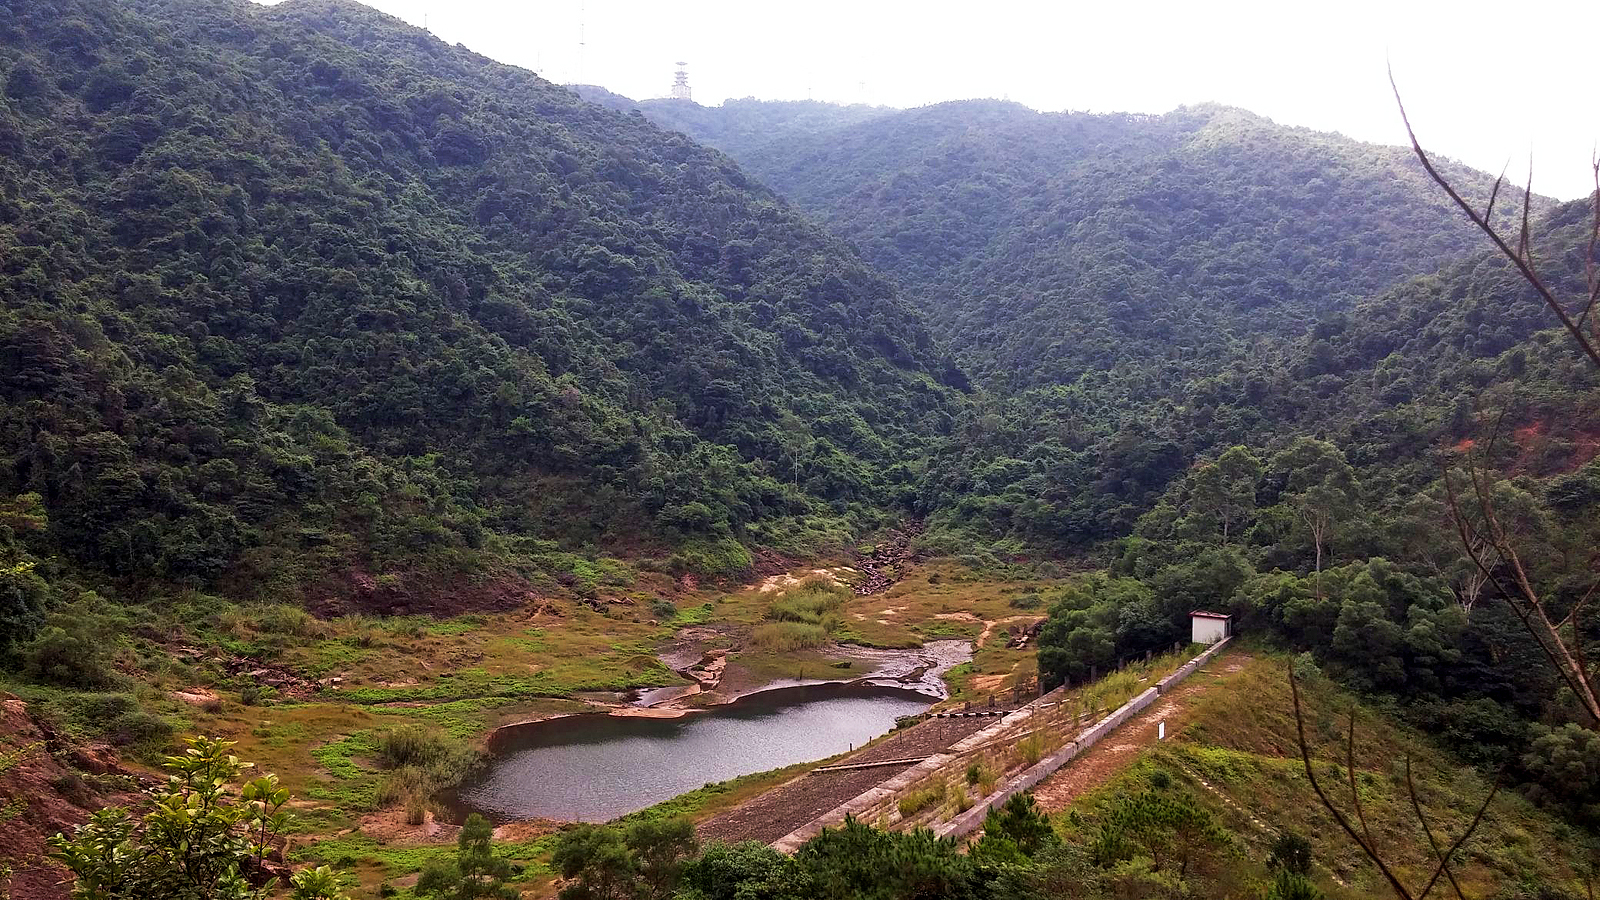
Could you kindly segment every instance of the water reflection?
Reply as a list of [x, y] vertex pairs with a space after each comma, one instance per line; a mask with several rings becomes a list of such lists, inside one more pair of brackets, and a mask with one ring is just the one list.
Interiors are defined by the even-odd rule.
[[492, 759], [476, 778], [463, 785], [451, 802], [459, 817], [476, 810], [497, 821], [543, 817], [582, 821], [606, 821], [713, 782], [833, 755], [892, 729], [895, 718], [927, 709], [932, 698], [911, 691], [867, 685], [820, 684], [761, 692], [722, 707], [674, 719], [581, 715], [502, 730], [491, 748]]

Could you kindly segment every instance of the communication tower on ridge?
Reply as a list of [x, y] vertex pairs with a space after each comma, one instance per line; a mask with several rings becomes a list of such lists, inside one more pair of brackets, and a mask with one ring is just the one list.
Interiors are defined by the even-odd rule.
[[674, 82], [670, 94], [670, 99], [692, 100], [691, 89], [687, 81], [686, 62], [678, 61]]

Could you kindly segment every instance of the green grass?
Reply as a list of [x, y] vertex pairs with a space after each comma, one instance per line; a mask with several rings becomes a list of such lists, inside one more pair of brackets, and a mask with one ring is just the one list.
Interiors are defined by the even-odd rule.
[[937, 783], [910, 790], [901, 796], [898, 802], [898, 810], [902, 819], [909, 819], [929, 808], [944, 802], [947, 796], [947, 787], [942, 781]]
[[827, 630], [821, 625], [789, 621], [780, 621], [763, 624], [752, 631], [750, 640], [756, 646], [765, 650], [777, 652], [790, 652], [798, 650], [818, 648], [824, 645], [828, 638]]
[[[382, 843], [358, 831], [337, 837], [315, 842], [292, 854], [293, 861], [328, 865], [357, 876], [370, 895], [376, 894], [375, 885], [420, 872], [430, 864], [454, 861], [457, 849], [454, 844], [400, 846]], [[527, 841], [494, 841], [494, 856], [510, 861], [514, 867], [513, 882], [523, 882], [553, 874], [548, 862], [557, 837], [552, 833]]]
[[526, 699], [535, 698], [564, 698], [583, 691], [619, 691], [642, 687], [657, 687], [672, 684], [677, 680], [670, 670], [652, 657], [632, 653], [627, 659], [615, 661], [616, 668], [609, 672], [597, 671], [586, 662], [576, 663], [571, 674], [559, 666], [525, 675], [492, 674], [480, 668], [465, 669], [430, 684], [398, 687], [361, 687], [337, 691], [332, 695], [343, 701], [365, 705], [405, 702], [444, 702], [488, 698]]
[[[376, 885], [422, 871], [429, 863], [453, 860], [456, 848], [450, 843], [402, 846], [384, 843], [359, 831], [313, 842], [293, 854], [294, 861], [332, 865], [358, 876], [369, 896], [376, 893]], [[819, 761], [748, 775], [705, 786], [620, 818], [618, 823], [685, 817], [696, 821], [718, 813], [827, 761]], [[525, 841], [494, 841], [496, 855], [522, 867], [518, 882], [536, 881], [554, 874], [548, 862], [557, 835], [549, 834]]]
[[[1329, 900], [1347, 900], [1390, 895], [1382, 877], [1319, 804], [1298, 757], [1285, 658], [1260, 653], [1241, 670], [1220, 678], [1193, 700], [1187, 724], [1098, 789], [1079, 798], [1055, 823], [1070, 841], [1091, 841], [1099, 813], [1118, 797], [1150, 790], [1183, 792], [1210, 810], [1235, 838], [1239, 854], [1236, 875], [1266, 883], [1265, 861], [1274, 835], [1285, 828], [1309, 839], [1318, 864], [1313, 878]], [[1320, 780], [1348, 816], [1352, 810], [1344, 759], [1347, 716], [1352, 705], [1358, 710], [1355, 750], [1355, 780], [1364, 815], [1386, 855], [1409, 884], [1421, 884], [1432, 867], [1427, 838], [1417, 822], [1405, 784], [1404, 761], [1410, 758], [1419, 796], [1437, 835], [1453, 842], [1490, 788], [1487, 779], [1417, 733], [1322, 678], [1302, 686], [1307, 731]], [[1456, 874], [1468, 897], [1540, 896], [1541, 886], [1583, 896], [1575, 870], [1589, 851], [1571, 829], [1509, 790], [1499, 793], [1478, 831], [1464, 844]], [[1194, 896], [1208, 896], [1204, 883], [1189, 887]], [[1218, 678], [1215, 670], [1193, 678]]]

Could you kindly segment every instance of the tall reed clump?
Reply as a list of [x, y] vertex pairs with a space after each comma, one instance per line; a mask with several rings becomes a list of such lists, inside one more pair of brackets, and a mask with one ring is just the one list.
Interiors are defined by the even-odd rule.
[[771, 651], [784, 652], [822, 646], [842, 621], [840, 611], [851, 595], [848, 588], [828, 579], [812, 578], [801, 582], [785, 591], [770, 605], [766, 617], [769, 621], [755, 628], [750, 639], [755, 645]]
[[481, 763], [481, 753], [464, 742], [445, 733], [422, 725], [404, 725], [385, 732], [378, 737], [378, 763], [390, 772], [378, 789], [378, 803], [384, 806], [404, 804], [408, 824], [421, 825], [433, 796], [439, 791], [458, 784]]
[[783, 652], [820, 647], [827, 641], [827, 632], [822, 626], [793, 622], [770, 622], [759, 626], [752, 632], [751, 640], [757, 646], [770, 651]]
[[1045, 748], [1045, 733], [1041, 730], [1035, 730], [1016, 744], [1017, 750], [1025, 766], [1031, 766], [1035, 764], [1042, 758]]

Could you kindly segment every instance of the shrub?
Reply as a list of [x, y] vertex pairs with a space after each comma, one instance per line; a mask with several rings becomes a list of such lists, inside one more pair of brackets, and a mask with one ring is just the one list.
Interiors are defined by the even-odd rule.
[[[185, 754], [167, 758], [168, 779], [149, 792], [148, 812], [138, 821], [122, 808], [101, 809], [69, 839], [61, 834], [50, 839], [51, 857], [75, 876], [75, 896], [177, 900], [202, 896], [219, 900], [255, 900], [266, 892], [251, 888], [245, 876], [255, 865], [258, 854], [275, 845], [288, 820], [282, 812], [290, 797], [270, 774], [236, 785], [246, 766], [228, 753], [232, 743], [196, 737]], [[343, 896], [330, 872], [322, 868], [298, 872], [291, 878], [292, 900], [335, 900]]]
[[112, 617], [95, 615], [83, 601], [66, 606], [51, 618], [51, 623], [20, 648], [23, 674], [32, 680], [85, 690], [103, 690], [123, 685], [128, 680], [112, 668], [111, 651], [116, 645], [115, 632], [124, 626]]
[[767, 616], [771, 620], [821, 625], [837, 624], [838, 612], [851, 595], [847, 588], [828, 579], [814, 578], [806, 580], [784, 592], [769, 608]]
[[406, 801], [405, 821], [408, 825], [417, 826], [421, 825], [426, 821], [427, 802], [418, 795], [410, 795]]
[[747, 548], [732, 538], [721, 538], [710, 541], [694, 541], [685, 545], [671, 557], [669, 564], [673, 572], [678, 574], [689, 573], [717, 577], [728, 577], [746, 574], [751, 570], [754, 560]]
[[127, 711], [114, 719], [105, 727], [105, 734], [111, 742], [120, 746], [134, 746], [153, 747], [166, 742], [173, 733], [173, 726], [163, 718], [142, 709]]
[[1285, 830], [1273, 842], [1267, 862], [1268, 868], [1302, 876], [1310, 874], [1313, 863], [1313, 853], [1311, 845], [1306, 838], [1294, 832]]
[[1285, 869], [1278, 872], [1266, 895], [1266, 900], [1322, 900], [1323, 895], [1305, 875], [1292, 872]]
[[1009, 601], [1009, 605], [1013, 608], [1021, 610], [1031, 610], [1039, 608], [1043, 602], [1039, 595], [1035, 593], [1027, 593], [1013, 597]]
[[752, 640], [757, 646], [773, 651], [782, 652], [819, 647], [825, 643], [829, 635], [840, 623], [839, 611], [851, 595], [849, 589], [828, 579], [811, 578], [785, 591], [769, 606], [767, 617], [770, 621], [756, 628], [752, 634]]
[[325, 624], [311, 616], [307, 611], [299, 607], [282, 604], [270, 604], [252, 610], [256, 628], [262, 633], [298, 637], [317, 637], [324, 636], [328, 630]]
[[910, 818], [927, 809], [944, 801], [947, 795], [947, 790], [943, 781], [911, 790], [902, 796], [898, 802], [898, 808], [902, 818]]
[[241, 704], [247, 706], [261, 705], [274, 699], [277, 695], [276, 689], [270, 686], [251, 682], [246, 684], [240, 689], [239, 698]]
[[1017, 750], [1026, 766], [1032, 766], [1042, 758], [1044, 750], [1044, 738], [1040, 731], [1035, 731], [1017, 743]]
[[463, 742], [435, 729], [420, 725], [406, 725], [386, 731], [378, 737], [378, 762], [391, 773], [379, 787], [377, 797], [379, 805], [405, 804], [407, 821], [411, 824], [421, 824], [428, 800], [438, 791], [459, 783], [481, 762], [481, 753]]
[[132, 695], [123, 693], [85, 694], [75, 699], [74, 718], [90, 723], [105, 723], [139, 709], [138, 701]]

